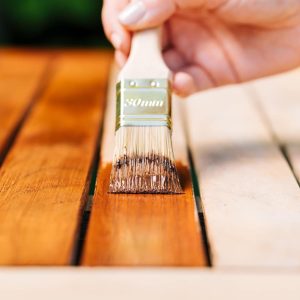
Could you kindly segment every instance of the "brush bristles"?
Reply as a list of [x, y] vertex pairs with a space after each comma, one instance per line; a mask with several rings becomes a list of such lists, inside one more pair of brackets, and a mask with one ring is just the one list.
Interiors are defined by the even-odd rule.
[[117, 130], [116, 135], [116, 143], [112, 169], [111, 173], [109, 191], [113, 193], [183, 193], [181, 188], [175, 164], [170, 131], [167, 127], [163, 126], [157, 127], [148, 127], [122, 127]]

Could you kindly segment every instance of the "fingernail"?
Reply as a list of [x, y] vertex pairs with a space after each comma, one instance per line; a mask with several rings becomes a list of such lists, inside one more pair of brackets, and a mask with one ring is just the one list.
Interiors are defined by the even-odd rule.
[[113, 45], [116, 48], [114, 49], [118, 49], [120, 48], [122, 43], [122, 39], [120, 35], [116, 33], [113, 33], [111, 36], [111, 41]]
[[119, 18], [120, 22], [125, 25], [131, 25], [138, 22], [145, 14], [146, 12], [146, 7], [142, 1], [138, 1], [131, 4], [130, 4], [120, 13]]

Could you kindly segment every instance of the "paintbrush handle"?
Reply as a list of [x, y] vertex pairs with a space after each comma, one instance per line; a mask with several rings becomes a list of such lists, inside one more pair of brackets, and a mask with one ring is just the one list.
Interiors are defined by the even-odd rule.
[[161, 43], [161, 28], [153, 28], [149, 29], [140, 31], [134, 33], [132, 40], [131, 51], [128, 60], [125, 65], [120, 74], [119, 78], [137, 78], [135, 79], [144, 78], [169, 78], [170, 72], [164, 61], [162, 56]]

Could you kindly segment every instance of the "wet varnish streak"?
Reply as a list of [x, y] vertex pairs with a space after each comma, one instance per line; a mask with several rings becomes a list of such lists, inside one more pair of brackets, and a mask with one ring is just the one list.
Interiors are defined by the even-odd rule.
[[108, 192], [111, 164], [102, 166], [98, 178], [97, 186], [82, 262], [85, 265], [122, 266], [205, 266], [206, 262], [193, 194], [191, 178], [188, 168], [176, 162], [184, 193], [179, 195], [145, 194], [109, 194]]

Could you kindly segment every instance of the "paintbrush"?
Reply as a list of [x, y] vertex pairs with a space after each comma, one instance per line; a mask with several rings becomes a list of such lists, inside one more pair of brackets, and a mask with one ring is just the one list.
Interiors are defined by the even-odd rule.
[[116, 113], [116, 120], [115, 147], [109, 189], [109, 193], [182, 193], [174, 158], [171, 136], [172, 131], [171, 110], [171, 95], [170, 72], [162, 59], [160, 30], [156, 28], [134, 33], [129, 57], [125, 65], [119, 74], [116, 89], [117, 102]]

